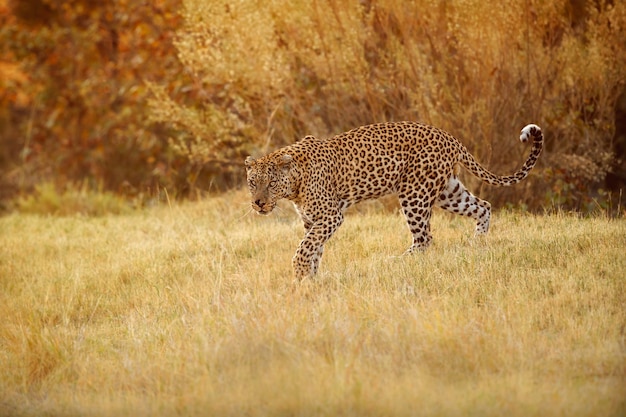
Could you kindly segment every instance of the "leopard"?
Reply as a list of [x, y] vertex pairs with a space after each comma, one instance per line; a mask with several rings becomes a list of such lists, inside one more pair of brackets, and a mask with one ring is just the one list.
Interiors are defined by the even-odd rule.
[[279, 200], [286, 199], [293, 203], [304, 225], [305, 234], [291, 260], [296, 282], [313, 277], [317, 274], [325, 244], [343, 223], [345, 212], [348, 208], [362, 201], [395, 194], [412, 236], [412, 243], [405, 254], [423, 251], [431, 245], [430, 221], [434, 207], [476, 220], [475, 235], [485, 235], [489, 230], [491, 215], [491, 204], [471, 193], [459, 179], [460, 166], [485, 183], [496, 186], [511, 186], [525, 179], [536, 164], [543, 148], [543, 133], [541, 128], [533, 123], [522, 128], [519, 139], [523, 143], [533, 142], [529, 154], [521, 168], [511, 175], [499, 176], [484, 168], [461, 142], [452, 135], [441, 129], [424, 123], [405, 121], [369, 124], [323, 139], [310, 135], [294, 143], [257, 158], [249, 156], [244, 161], [252, 210], [261, 215], [270, 215]]

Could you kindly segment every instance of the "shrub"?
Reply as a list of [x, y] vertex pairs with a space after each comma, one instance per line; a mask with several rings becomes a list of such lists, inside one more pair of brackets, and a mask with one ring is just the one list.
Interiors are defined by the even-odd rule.
[[626, 74], [626, 54], [623, 43], [626, 14], [626, 4], [584, 3], [563, 0], [554, 2], [510, 0], [496, 3], [473, 0], [404, 2], [389, 0], [358, 2], [323, 1], [311, 3], [276, 1], [217, 1], [185, 0], [183, 10], [184, 24], [177, 37], [176, 45], [181, 62], [192, 72], [203, 101], [187, 106], [174, 102], [153, 85], [152, 115], [155, 120], [172, 123], [178, 131], [169, 144], [192, 161], [236, 161], [243, 154], [265, 152], [309, 134], [323, 137], [363, 124], [385, 120], [418, 120], [444, 128], [459, 137], [492, 171], [505, 174], [518, 168], [527, 151], [514, 141], [520, 128], [532, 121], [545, 129], [547, 148], [538, 168], [525, 184], [510, 190], [485, 189], [480, 192], [496, 203], [519, 201], [537, 209], [555, 185], [562, 184], [567, 195], [563, 203], [578, 207], [582, 199], [593, 197], [593, 190], [603, 181], [613, 162], [611, 143], [614, 132], [614, 104]]
[[547, 148], [532, 176], [522, 184], [511, 189], [479, 188], [476, 179], [466, 178], [468, 185], [497, 206], [505, 203], [537, 209], [546, 203], [583, 210], [602, 196], [608, 172], [615, 196], [626, 183], [622, 158], [625, 133], [616, 132], [616, 101], [626, 78], [626, 4], [622, 2], [571, 0], [505, 0], [497, 3], [474, 0], [429, 1], [367, 0], [361, 2], [250, 0], [160, 0], [152, 2], [112, 2], [25, 0], [0, 3], [0, 200], [32, 192], [37, 184], [102, 183], [103, 189], [135, 198], [167, 188], [173, 196], [195, 196], [211, 188], [223, 189], [243, 183], [242, 159], [248, 154], [262, 154], [311, 133], [322, 138], [363, 124], [388, 120], [416, 120], [438, 126], [459, 137], [479, 159], [494, 172], [507, 174], [519, 167], [527, 151], [515, 141], [518, 130], [531, 121], [544, 127]]
[[33, 191], [35, 185], [48, 182], [57, 184], [82, 182], [86, 179], [102, 185], [107, 190], [121, 193], [126, 183], [143, 190], [160, 186], [175, 187], [177, 167], [187, 162], [181, 158], [177, 159], [169, 152], [160, 127], [147, 124], [146, 100], [149, 93], [143, 80], [158, 79], [164, 83], [168, 80], [168, 92], [181, 103], [185, 102], [177, 94], [185, 80], [170, 41], [180, 17], [175, 13], [180, 0], [161, 0], [153, 2], [132, 2], [117, 0], [112, 2], [21, 0], [0, 5], [0, 150], [0, 199]]
[[36, 186], [34, 192], [18, 198], [16, 202], [16, 209], [21, 212], [31, 214], [65, 216], [79, 215], [90, 216], [100, 216], [108, 214], [118, 214], [129, 213], [133, 208], [125, 199], [101, 188], [94, 189], [85, 182], [81, 184], [68, 184], [63, 190], [51, 183], [43, 183]]

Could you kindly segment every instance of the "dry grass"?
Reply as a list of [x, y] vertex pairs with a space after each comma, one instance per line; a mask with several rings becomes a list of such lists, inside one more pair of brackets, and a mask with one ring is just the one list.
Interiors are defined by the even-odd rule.
[[248, 215], [245, 193], [201, 203], [161, 208], [126, 216], [91, 218], [14, 215], [0, 218], [0, 415], [23, 416], [54, 415], [132, 416], [185, 415], [346, 415], [617, 416], [626, 414], [626, 316], [626, 221], [599, 217], [583, 219], [568, 215], [532, 216], [520, 213], [496, 212], [491, 234], [479, 242], [470, 237], [474, 226], [468, 219], [436, 215], [433, 223], [435, 243], [427, 254], [396, 258], [411, 241], [400, 214], [384, 212], [376, 203], [349, 218], [327, 246], [318, 280], [296, 288], [292, 285], [290, 259], [303, 230], [288, 205], [271, 218]]

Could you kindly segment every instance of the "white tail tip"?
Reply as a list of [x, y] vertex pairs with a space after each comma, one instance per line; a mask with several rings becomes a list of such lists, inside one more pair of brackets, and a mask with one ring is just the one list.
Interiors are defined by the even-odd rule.
[[541, 128], [538, 126], [534, 124], [529, 124], [526, 126], [521, 130], [520, 139], [521, 142], [524, 143], [528, 142], [531, 136], [535, 136], [536, 131], [537, 132], [541, 132]]

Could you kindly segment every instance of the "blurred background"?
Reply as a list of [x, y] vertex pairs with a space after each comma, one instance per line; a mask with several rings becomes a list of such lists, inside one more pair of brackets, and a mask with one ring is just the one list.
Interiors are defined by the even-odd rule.
[[520, 128], [534, 122], [545, 130], [546, 148], [536, 168], [524, 183], [506, 189], [484, 186], [468, 174], [464, 178], [469, 188], [496, 206], [538, 211], [557, 209], [624, 214], [626, 179], [626, 2], [595, 0], [454, 0], [442, 1], [367, 0], [355, 1], [333, 0], [155, 0], [151, 1], [39, 0], [0, 0], [0, 210], [57, 212], [64, 207], [89, 214], [88, 204], [96, 204], [96, 211], [123, 211], [122, 206], [141, 207], [166, 199], [196, 199], [244, 185], [243, 159], [250, 154], [258, 156], [310, 134], [323, 138], [361, 125], [382, 121], [413, 120], [435, 125], [457, 136], [484, 165], [497, 174], [509, 174], [521, 166], [529, 150], [518, 142]]

